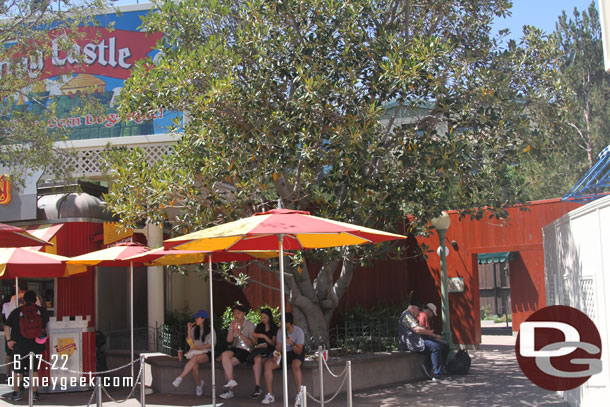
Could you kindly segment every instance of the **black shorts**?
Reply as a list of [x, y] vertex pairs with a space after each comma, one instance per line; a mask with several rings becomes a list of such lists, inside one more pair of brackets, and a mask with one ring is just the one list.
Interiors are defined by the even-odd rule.
[[293, 360], [300, 360], [302, 364], [304, 361], [304, 353], [298, 354], [292, 351], [288, 351], [287, 354], [287, 361], [289, 366], [291, 366]]
[[9, 349], [8, 346], [8, 341], [5, 340], [5, 351], [7, 356], [12, 357], [13, 353], [13, 350]]
[[239, 348], [231, 347], [227, 350], [233, 352], [233, 356], [238, 359], [240, 363], [243, 363], [247, 361], [249, 355], [249, 351]]
[[[29, 352], [25, 352], [21, 354], [16, 352], [11, 358], [13, 370], [14, 372], [24, 374], [29, 374], [30, 363]], [[37, 373], [38, 369], [40, 360], [36, 357], [37, 353], [34, 355], [33, 366], [33, 371]]]

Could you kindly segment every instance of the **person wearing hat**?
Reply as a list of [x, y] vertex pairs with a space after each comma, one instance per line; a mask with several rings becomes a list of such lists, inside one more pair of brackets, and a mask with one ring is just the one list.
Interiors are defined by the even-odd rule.
[[256, 326], [255, 331], [252, 335], [256, 342], [254, 349], [250, 354], [249, 358], [253, 363], [253, 371], [255, 379], [255, 388], [250, 397], [257, 400], [261, 395], [262, 391], [261, 385], [261, 379], [264, 361], [273, 353], [275, 346], [278, 328], [273, 319], [272, 311], [268, 308], [264, 308], [260, 310], [261, 318], [261, 322]]
[[407, 309], [401, 314], [398, 325], [399, 349], [425, 353], [430, 356], [432, 367], [432, 372], [425, 363], [420, 365], [425, 375], [432, 380], [439, 380], [443, 378], [444, 374], [444, 368], [443, 355], [444, 351], [441, 336], [434, 333], [432, 329], [427, 329], [419, 325], [416, 318], [424, 307], [417, 301], [412, 301]]
[[436, 305], [432, 303], [429, 303], [424, 306], [422, 310], [417, 316], [417, 320], [419, 325], [427, 329], [432, 329], [429, 321], [433, 316], [437, 316], [437, 309]]
[[210, 328], [208, 316], [208, 312], [202, 309], [197, 312], [193, 317], [195, 322], [187, 322], [187, 339], [190, 349], [185, 355], [188, 360], [182, 372], [172, 383], [174, 387], [179, 387], [184, 377], [190, 372], [196, 384], [196, 396], [203, 396], [204, 380], [200, 380], [199, 371], [199, 365], [210, 361], [209, 353], [216, 342], [216, 336], [214, 330]]
[[220, 357], [225, 375], [226, 383], [224, 386], [225, 391], [219, 395], [220, 398], [227, 399], [234, 397], [233, 389], [238, 385], [233, 376], [233, 369], [236, 365], [246, 362], [250, 352], [255, 343], [255, 341], [252, 335], [255, 329], [254, 324], [245, 318], [247, 308], [242, 304], [236, 303], [232, 308], [234, 318], [230, 324], [226, 340], [230, 344], [228, 350], [224, 351]]

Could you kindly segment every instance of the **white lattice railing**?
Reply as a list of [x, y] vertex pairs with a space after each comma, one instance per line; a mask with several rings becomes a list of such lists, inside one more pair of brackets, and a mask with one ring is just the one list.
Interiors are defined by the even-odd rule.
[[177, 139], [175, 135], [163, 134], [161, 135], [137, 136], [95, 139], [61, 142], [56, 144], [57, 148], [66, 150], [77, 153], [74, 155], [67, 155], [65, 162], [66, 167], [70, 168], [72, 175], [79, 178], [84, 177], [92, 179], [100, 178], [104, 176], [104, 172], [102, 158], [103, 151], [107, 149], [109, 145], [130, 148], [142, 148], [145, 152], [148, 160], [152, 162], [157, 161], [161, 156], [170, 152]]

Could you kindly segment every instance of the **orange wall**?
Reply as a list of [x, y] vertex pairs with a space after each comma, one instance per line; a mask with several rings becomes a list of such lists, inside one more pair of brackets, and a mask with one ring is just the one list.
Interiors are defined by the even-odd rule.
[[[448, 277], [464, 277], [465, 293], [450, 293], [450, 311], [454, 342], [466, 344], [480, 344], [480, 315], [477, 254], [496, 252], [516, 252], [514, 260], [509, 264], [510, 270], [511, 298], [513, 318], [513, 331], [518, 331], [520, 323], [535, 311], [546, 304], [545, 293], [544, 262], [542, 239], [542, 227], [581, 205], [555, 200], [536, 201], [523, 206], [508, 208], [510, 217], [508, 221], [503, 221], [486, 217], [480, 220], [460, 219], [458, 213], [450, 213], [451, 225], [447, 232], [447, 244], [450, 250], [447, 260]], [[429, 237], [419, 238], [418, 242], [428, 244], [433, 251], [429, 255], [426, 263], [435, 283], [434, 289], [415, 283], [421, 293], [431, 297], [438, 295], [440, 279], [440, 259], [435, 253], [439, 243], [438, 235], [433, 231]], [[459, 246], [457, 252], [448, 243], [455, 240]]]

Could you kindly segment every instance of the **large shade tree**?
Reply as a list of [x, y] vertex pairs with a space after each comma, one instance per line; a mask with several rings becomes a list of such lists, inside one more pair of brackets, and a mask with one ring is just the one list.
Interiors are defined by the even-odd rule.
[[[490, 21], [508, 12], [509, 1], [436, 0], [420, 1], [387, 0], [229, 1], [188, 0], [159, 2], [159, 9], [143, 24], [149, 30], [165, 32], [161, 58], [140, 63], [126, 84], [121, 101], [122, 114], [163, 109], [184, 111], [186, 121], [176, 131], [183, 135], [172, 154], [155, 163], [147, 162], [143, 151], [115, 151], [108, 157], [113, 184], [106, 200], [126, 224], [166, 221], [168, 206], [184, 208], [175, 220], [176, 234], [218, 224], [276, 206], [279, 199], [284, 207], [311, 211], [316, 215], [396, 232], [423, 231], [429, 219], [446, 209], [459, 209], [466, 215], [482, 216], [484, 207], [501, 217], [503, 206], [519, 201], [518, 153], [526, 147], [525, 130], [532, 127], [517, 97], [522, 88], [511, 51], [501, 50], [490, 34]], [[289, 297], [298, 323], [314, 335], [326, 335], [328, 324], [359, 263], [375, 254], [371, 248], [345, 248], [325, 253], [316, 269], [303, 259], [313, 255], [307, 251], [291, 260], [287, 268]]]
[[[8, 168], [15, 185], [19, 185], [25, 174], [37, 169], [44, 169], [58, 176], [67, 175], [69, 169], [65, 165], [65, 151], [57, 148], [55, 142], [67, 139], [62, 129], [51, 131], [47, 124], [55, 115], [55, 108], [41, 80], [48, 68], [44, 62], [52, 53], [51, 38], [56, 38], [56, 52], [70, 52], [73, 45], [83, 34], [78, 32], [77, 27], [84, 24], [94, 24], [93, 16], [101, 10], [110, 1], [100, 0], [85, 0], [56, 2], [33, 0], [5, 0], [0, 3], [0, 97], [0, 167]], [[70, 69], [79, 63], [80, 55], [71, 53], [71, 57], [75, 62]], [[58, 69], [57, 74], [69, 74], [68, 65], [65, 70]], [[95, 108], [95, 102], [88, 103], [84, 97], [83, 102]]]
[[579, 11], [575, 8], [571, 13], [564, 12], [559, 16], [555, 32], [546, 34], [529, 26], [524, 33], [523, 42], [516, 53], [528, 74], [524, 86], [527, 90], [524, 99], [528, 106], [528, 113], [536, 123], [531, 132], [531, 151], [521, 159], [524, 178], [527, 182], [526, 193], [529, 198], [538, 199], [559, 197], [567, 193], [596, 161], [598, 153], [610, 143], [610, 123], [607, 119], [610, 109], [610, 74], [604, 71], [600, 19], [594, 2], [585, 10]]

